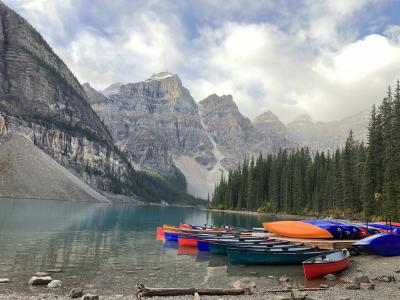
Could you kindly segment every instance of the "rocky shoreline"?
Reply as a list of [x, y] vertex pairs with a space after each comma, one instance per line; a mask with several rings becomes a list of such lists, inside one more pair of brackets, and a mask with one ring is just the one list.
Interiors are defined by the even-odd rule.
[[[382, 257], [370, 255], [360, 255], [352, 258], [352, 262], [349, 269], [342, 273], [332, 281], [326, 280], [317, 280], [309, 282], [316, 291], [296, 291], [291, 295], [290, 291], [286, 292], [273, 293], [263, 287], [263, 277], [249, 277], [243, 278], [244, 282], [250, 282], [251, 285], [257, 283], [252, 295], [233, 296], [201, 296], [201, 299], [223, 299], [242, 300], [273, 299], [277, 300], [292, 299], [321, 299], [325, 300], [366, 299], [395, 299], [400, 293], [400, 262], [398, 257]], [[79, 293], [79, 287], [65, 287], [57, 280], [51, 280], [47, 279], [52, 287], [30, 285], [29, 292], [22, 293], [17, 290], [3, 289], [12, 284], [12, 280], [5, 280], [8, 278], [3, 278], [4, 283], [0, 283], [0, 300], [11, 299], [25, 300], [42, 299], [55, 299], [62, 300], [71, 299], [72, 292], [74, 288], [78, 293], [75, 294], [77, 299], [89, 300], [90, 299], [136, 299], [135, 291], [135, 287], [132, 287], [132, 295], [98, 295], [95, 288], [84, 289]], [[152, 299], [162, 299], [169, 298], [174, 300], [193, 299], [193, 296], [181, 296], [177, 297], [153, 297]], [[284, 277], [280, 279], [280, 286], [276, 289], [281, 289], [291, 285], [290, 280]], [[37, 274], [36, 278], [46, 274]], [[290, 298], [294, 294], [297, 298]], [[319, 286], [323, 289], [318, 290]], [[55, 282], [52, 286], [51, 282]]]

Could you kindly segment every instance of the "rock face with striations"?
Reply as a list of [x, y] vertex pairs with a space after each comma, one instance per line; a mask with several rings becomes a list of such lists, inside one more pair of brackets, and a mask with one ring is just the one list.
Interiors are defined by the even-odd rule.
[[102, 122], [89, 105], [85, 92], [78, 81], [59, 57], [55, 54], [47, 43], [35, 29], [16, 13], [0, 2], [0, 120], [0, 130], [3, 135], [12, 132], [20, 133], [28, 137], [40, 148], [63, 165], [73, 169], [83, 177], [86, 181], [103, 190], [117, 191], [120, 184], [125, 181], [131, 168], [124, 160], [113, 143], [112, 137]]
[[110, 94], [106, 101], [94, 104], [93, 107], [100, 117], [108, 126], [114, 138], [122, 150], [134, 163], [153, 168], [167, 175], [175, 175], [177, 170], [174, 163], [174, 157], [181, 156], [189, 156], [198, 163], [210, 169], [216, 161], [212, 152], [212, 144], [203, 129], [199, 115], [197, 105], [187, 89], [183, 87], [181, 80], [177, 75], [163, 72], [154, 75], [145, 81], [121, 85], [118, 92]]
[[261, 153], [265, 154], [275, 152], [282, 148], [287, 148], [291, 146], [285, 125], [274, 115], [270, 112], [266, 112], [259, 116], [252, 122], [241, 114], [233, 100], [232, 96], [228, 95], [218, 96], [214, 94], [199, 102], [200, 110], [204, 126], [218, 146], [218, 148], [224, 157], [221, 161], [222, 165], [227, 169], [234, 167], [246, 157], [257, 156]]
[[205, 128], [218, 146], [219, 149], [224, 156], [221, 163], [224, 167], [228, 169], [233, 167], [248, 154], [249, 156], [249, 144], [252, 148], [256, 137], [256, 132], [249, 119], [243, 116], [239, 111], [231, 95], [226, 95], [220, 96], [213, 94], [199, 102], [200, 112], [203, 122]]
[[270, 111], [262, 113], [253, 120], [253, 125], [258, 131], [260, 135], [264, 138], [264, 142], [265, 146], [261, 144], [260, 148], [269, 150], [269, 152], [275, 152], [282, 148], [291, 148], [296, 147], [296, 143], [290, 139], [290, 134], [286, 126], [280, 120], [277, 116]]
[[[214, 185], [227, 170], [235, 167], [246, 157], [277, 152], [280, 148], [293, 148], [306, 145], [312, 149], [334, 149], [339, 145], [343, 145], [346, 136], [341, 133], [349, 131], [342, 128], [352, 127], [355, 121], [350, 117], [346, 122], [313, 123], [309, 117], [304, 116], [286, 126], [270, 111], [264, 112], [251, 121], [240, 113], [231, 95], [220, 96], [213, 94], [196, 104], [189, 92], [183, 85], [178, 76], [167, 72], [154, 75], [142, 82], [125, 84], [115, 83], [100, 93], [85, 83], [84, 87], [94, 109], [108, 127], [114, 139], [120, 148], [134, 164], [155, 169], [168, 176], [178, 176], [182, 172], [188, 184], [188, 191], [194, 195], [204, 198], [213, 191]], [[358, 118], [358, 126], [362, 133], [363, 123], [362, 118]]]

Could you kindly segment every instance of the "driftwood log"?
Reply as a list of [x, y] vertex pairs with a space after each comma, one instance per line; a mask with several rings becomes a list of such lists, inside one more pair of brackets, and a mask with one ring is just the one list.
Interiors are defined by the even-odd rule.
[[137, 283], [136, 288], [137, 290], [135, 295], [139, 298], [143, 297], [164, 296], [171, 296], [190, 295], [194, 295], [196, 292], [199, 295], [243, 295], [243, 294], [248, 295], [252, 294], [250, 290], [246, 288], [225, 288], [227, 289], [221, 288], [150, 288], [146, 287], [141, 283]]

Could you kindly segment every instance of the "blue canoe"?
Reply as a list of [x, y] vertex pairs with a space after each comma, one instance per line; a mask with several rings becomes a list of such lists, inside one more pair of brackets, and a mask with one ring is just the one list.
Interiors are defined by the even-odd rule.
[[164, 236], [165, 240], [170, 241], [178, 241], [179, 234], [175, 233], [164, 232]]
[[210, 243], [206, 241], [200, 240], [198, 240], [197, 246], [199, 251], [210, 251]]
[[394, 233], [379, 233], [381, 234], [376, 234], [363, 239], [353, 244], [353, 247], [363, 252], [371, 254], [376, 254], [384, 256], [395, 256], [400, 255], [400, 234]]
[[359, 230], [357, 227], [352, 225], [334, 221], [320, 220], [303, 220], [300, 222], [302, 222], [317, 226], [330, 232], [335, 239], [349, 239], [354, 237], [358, 234]]

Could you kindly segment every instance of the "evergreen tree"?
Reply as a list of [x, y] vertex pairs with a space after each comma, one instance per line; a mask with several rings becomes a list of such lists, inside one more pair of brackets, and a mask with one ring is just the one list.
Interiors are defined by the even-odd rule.
[[273, 212], [288, 212], [300, 214], [311, 212], [315, 213], [351, 215], [368, 220], [376, 218], [380, 219], [393, 220], [400, 217], [400, 83], [397, 82], [393, 96], [390, 87], [378, 110], [373, 106], [368, 127], [368, 145], [356, 141], [351, 130], [342, 150], [337, 149], [333, 155], [329, 153], [317, 152], [312, 159], [307, 148], [295, 150], [280, 150], [276, 153], [270, 154], [265, 158], [260, 154], [257, 159], [246, 160], [237, 168], [230, 171], [227, 179], [222, 176], [212, 195], [212, 207], [256, 210], [263, 207]]

